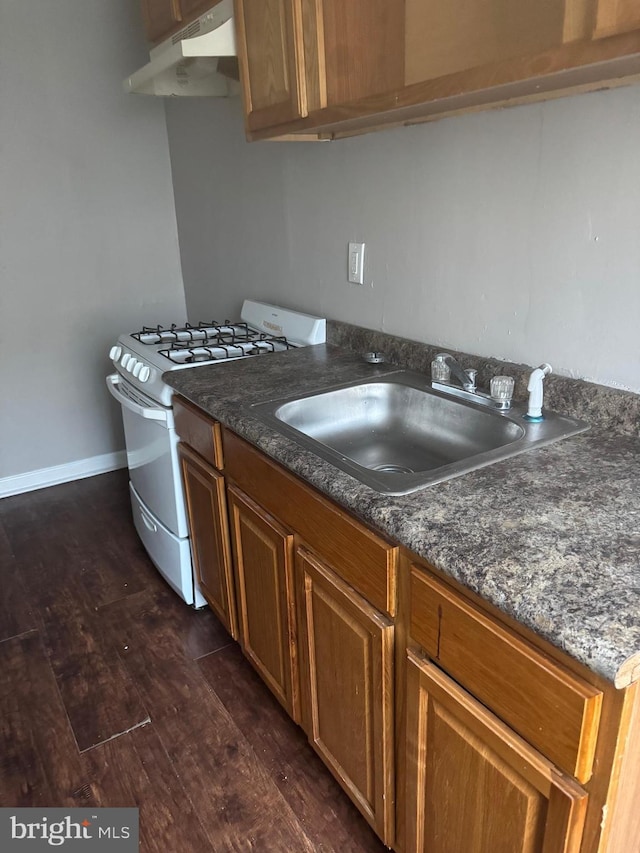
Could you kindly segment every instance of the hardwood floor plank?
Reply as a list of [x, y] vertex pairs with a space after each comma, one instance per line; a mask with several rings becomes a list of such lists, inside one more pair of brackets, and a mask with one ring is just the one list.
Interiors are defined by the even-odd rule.
[[129, 733], [115, 740], [84, 753], [81, 759], [87, 776], [91, 780], [90, 789], [97, 805], [103, 807], [140, 807], [140, 852], [145, 853], [201, 853], [213, 850], [197, 814], [171, 764], [153, 726], [149, 725]]
[[0, 568], [7, 564], [14, 562], [14, 556], [4, 524], [0, 520]]
[[36, 613], [30, 605], [28, 596], [21, 577], [18, 567], [14, 565], [5, 564], [0, 567], [0, 641], [23, 634], [38, 628], [39, 623]]
[[100, 621], [95, 609], [90, 609], [77, 595], [75, 589], [59, 589], [55, 601], [49, 603], [43, 616], [44, 622], [45, 642], [51, 664], [79, 749], [83, 751], [149, 721], [149, 715], [134, 684], [116, 651], [103, 636]]
[[208, 682], [261, 760], [273, 780], [300, 820], [317, 851], [333, 851], [345, 853], [383, 853], [386, 849], [311, 748], [302, 730], [293, 723], [244, 657], [239, 647], [234, 645], [199, 659], [198, 663]]
[[17, 636], [37, 628], [39, 623], [35, 612], [31, 606], [18, 564], [11, 548], [4, 526], [0, 522], [0, 641], [8, 638]]
[[138, 540], [132, 538], [130, 542], [124, 542], [115, 529], [113, 534], [101, 541], [97, 549], [99, 553], [92, 554], [82, 568], [80, 579], [89, 599], [95, 607], [100, 607], [125, 597], [133, 595], [150, 587], [158, 585], [161, 581], [157, 571]]
[[[49, 572], [44, 592], [55, 598], [58, 585], [72, 582], [87, 603], [97, 607], [161, 582], [157, 571], [143, 549], [132, 522], [129, 497], [125, 482], [112, 482], [102, 509], [97, 509], [95, 487], [90, 490], [85, 480], [79, 484], [67, 484], [47, 490], [55, 494], [46, 502], [40, 492], [33, 493], [33, 503], [25, 503], [25, 495], [7, 499], [9, 507], [1, 508], [13, 550], [25, 570], [25, 579], [32, 593], [43, 606], [47, 603], [42, 600], [44, 578], [32, 569], [33, 565], [51, 565], [57, 570]], [[59, 571], [64, 555], [64, 573]], [[68, 488], [75, 485], [73, 492]]]
[[161, 580], [158, 585], [99, 609], [99, 616], [104, 632], [108, 634], [115, 647], [122, 650], [123, 646], [139, 637], [144, 641], [155, 644], [162, 643], [172, 658], [176, 656], [194, 659], [223, 647], [233, 642], [227, 631], [209, 608], [197, 611], [187, 605]]
[[318, 848], [309, 841], [300, 822], [217, 697], [206, 689], [203, 682], [199, 696], [194, 689], [192, 701], [182, 706], [164, 711], [153, 721], [167, 752], [207, 832], [214, 851], [295, 851], [299, 853], [315, 853]]
[[82, 571], [82, 580], [94, 606], [101, 606], [151, 587], [166, 586], [142, 546], [132, 521], [127, 472], [119, 471], [96, 478], [104, 481], [100, 489], [95, 483], [78, 500], [78, 506], [82, 513], [83, 540], [92, 545], [92, 562]]
[[[147, 721], [148, 714], [119, 657], [102, 636], [94, 602], [95, 590], [100, 589], [99, 601], [126, 592], [124, 576], [130, 578], [132, 588], [147, 586], [147, 578], [138, 584], [137, 577], [145, 573], [156, 582], [157, 573], [151, 572], [146, 561], [142, 569], [122, 551], [120, 561], [129, 567], [124, 574], [118, 567], [118, 559], [105, 543], [105, 534], [98, 531], [99, 514], [92, 510], [87, 513], [85, 503], [79, 498], [87, 489], [86, 483], [54, 487], [48, 501], [40, 492], [10, 499], [12, 506], [3, 509], [3, 522], [20, 568], [27, 599], [37, 612], [50, 662], [80, 750], [88, 749]], [[86, 582], [87, 575], [96, 575], [96, 566], [101, 577], [92, 584]]]
[[113, 637], [116, 630], [122, 644], [120, 653], [139, 689], [152, 717], [153, 724], [187, 793], [208, 833], [213, 849], [217, 851], [293, 851], [307, 853], [315, 850], [293, 812], [220, 701], [208, 687], [198, 664], [184, 653], [184, 648], [176, 641], [170, 619], [158, 619], [158, 611], [148, 610], [140, 620], [131, 620], [120, 628], [121, 620], [112, 621], [117, 606], [112, 605], [110, 614], [104, 614], [108, 632]]
[[34, 632], [22, 637], [6, 640], [0, 644], [0, 806], [28, 807], [67, 806], [78, 805], [74, 795], [85, 783], [76, 746], [54, 678], [38, 633]]

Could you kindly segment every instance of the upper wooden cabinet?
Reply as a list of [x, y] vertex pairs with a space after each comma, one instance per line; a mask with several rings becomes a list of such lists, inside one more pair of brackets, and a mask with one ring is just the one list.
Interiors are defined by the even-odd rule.
[[399, 0], [353, 0], [349, 4], [336, 0], [235, 0], [236, 29], [248, 131], [265, 129], [306, 117], [309, 113], [394, 89], [403, 84], [403, 53], [404, 21]]
[[414, 123], [485, 106], [521, 103], [620, 83], [640, 73], [640, 3], [633, 0], [461, 0], [350, 0], [235, 0], [249, 139], [318, 132], [322, 137], [348, 135], [388, 125]]
[[540, 0], [534, 3], [527, 0], [454, 0], [443, 3], [438, 0], [406, 0], [405, 84], [409, 85], [521, 55], [539, 52], [563, 42], [564, 4], [551, 0]]
[[183, 20], [188, 20], [201, 14], [216, 5], [219, 0], [178, 0], [180, 6], [181, 14]]
[[303, 46], [306, 62], [305, 71], [309, 89], [308, 97], [310, 110], [339, 105], [396, 89], [404, 84], [403, 59], [404, 21], [402, 11], [403, 3], [396, 0], [352, 0], [346, 3], [342, 0], [302, 0]]
[[149, 41], [154, 42], [161, 41], [165, 35], [171, 31], [181, 20], [181, 16], [179, 7], [178, 0], [142, 0], [142, 10], [146, 33]]
[[306, 89], [302, 71], [301, 15], [300, 0], [235, 0], [236, 31], [240, 70], [244, 93], [247, 126], [249, 130], [273, 126], [307, 115]]
[[640, 3], [636, 0], [598, 0], [597, 7], [595, 29], [595, 36], [599, 38], [640, 29]]
[[146, 33], [150, 42], [156, 43], [162, 41], [183, 25], [191, 21], [216, 4], [217, 0], [141, 0], [142, 10]]

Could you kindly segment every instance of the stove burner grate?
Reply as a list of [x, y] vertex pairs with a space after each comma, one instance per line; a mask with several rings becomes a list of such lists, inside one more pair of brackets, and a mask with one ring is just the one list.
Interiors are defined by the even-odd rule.
[[221, 338], [230, 336], [233, 340], [238, 339], [251, 340], [256, 333], [249, 329], [248, 325], [243, 322], [233, 323], [227, 320], [222, 323], [214, 321], [200, 321], [196, 326], [188, 323], [180, 327], [173, 323], [168, 329], [160, 325], [156, 326], [143, 326], [140, 331], [132, 333], [131, 337], [146, 345], [169, 344], [176, 344], [180, 343], [193, 344], [203, 342], [216, 341]]
[[[223, 361], [296, 348], [283, 336], [277, 337], [250, 329], [244, 324], [237, 324], [203, 341], [185, 340], [173, 341], [167, 349], [159, 350], [159, 354], [178, 365]], [[240, 325], [245, 326], [238, 331]]]

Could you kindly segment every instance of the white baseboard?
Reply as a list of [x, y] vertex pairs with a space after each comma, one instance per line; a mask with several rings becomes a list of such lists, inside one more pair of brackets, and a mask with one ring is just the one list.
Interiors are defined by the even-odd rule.
[[124, 450], [92, 457], [65, 464], [7, 477], [0, 478], [0, 498], [23, 493], [112, 471], [123, 468], [127, 466], [126, 452]]

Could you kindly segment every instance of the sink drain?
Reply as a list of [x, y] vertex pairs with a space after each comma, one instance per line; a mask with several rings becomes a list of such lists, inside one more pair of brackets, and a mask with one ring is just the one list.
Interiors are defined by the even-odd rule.
[[414, 473], [413, 469], [403, 466], [392, 464], [382, 464], [373, 467], [373, 470], [380, 472], [387, 473], [409, 474]]

